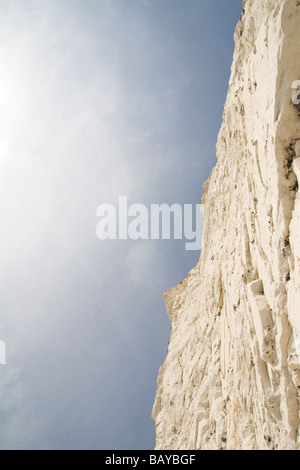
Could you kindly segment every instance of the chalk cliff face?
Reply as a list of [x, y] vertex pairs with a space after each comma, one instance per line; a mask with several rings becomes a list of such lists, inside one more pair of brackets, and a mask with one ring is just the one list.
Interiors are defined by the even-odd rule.
[[217, 145], [218, 162], [205, 186], [205, 193], [203, 198], [205, 227], [203, 247], [199, 263], [181, 284], [169, 290], [164, 296], [172, 327], [171, 337], [167, 356], [159, 372], [153, 416], [156, 422], [156, 449], [300, 449], [299, 409], [300, 397], [300, 192], [297, 187], [300, 176], [300, 109], [292, 103], [293, 83], [300, 78], [300, 0], [246, 0], [235, 34], [236, 45], [227, 99]]

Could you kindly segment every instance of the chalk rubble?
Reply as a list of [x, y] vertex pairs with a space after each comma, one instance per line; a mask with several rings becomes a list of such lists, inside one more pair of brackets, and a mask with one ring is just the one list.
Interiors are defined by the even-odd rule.
[[218, 162], [204, 186], [203, 206], [205, 223], [202, 249], [199, 262], [182, 283], [166, 292], [164, 297], [172, 328], [167, 356], [159, 371], [153, 417], [156, 422], [156, 449], [300, 449], [299, 409], [300, 397], [300, 190], [300, 109], [292, 103], [293, 82], [300, 79], [300, 0], [246, 0], [235, 33], [235, 50], [227, 98], [217, 144]]

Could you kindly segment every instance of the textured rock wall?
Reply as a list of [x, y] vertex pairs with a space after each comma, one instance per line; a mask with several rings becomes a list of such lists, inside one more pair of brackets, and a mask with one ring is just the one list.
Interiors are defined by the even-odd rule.
[[159, 372], [153, 417], [156, 422], [156, 449], [300, 449], [299, 409], [300, 397], [300, 193], [297, 188], [300, 175], [300, 110], [291, 102], [293, 81], [300, 80], [300, 0], [246, 0], [235, 34], [236, 45], [227, 99], [217, 145], [218, 162], [205, 186], [204, 205], [204, 241], [199, 263], [182, 283], [168, 291], [164, 296], [172, 328], [167, 356]]

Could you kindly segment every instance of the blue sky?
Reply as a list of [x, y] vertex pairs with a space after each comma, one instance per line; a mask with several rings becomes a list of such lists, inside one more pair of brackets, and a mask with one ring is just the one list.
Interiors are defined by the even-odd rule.
[[0, 366], [0, 449], [153, 449], [155, 444], [155, 429], [151, 416], [158, 370], [167, 352], [170, 326], [162, 298], [164, 291], [181, 281], [198, 262], [199, 252], [184, 250], [184, 240], [99, 241], [96, 236], [96, 209], [100, 203], [117, 204], [120, 195], [127, 195], [129, 204], [138, 203], [200, 203], [203, 184], [216, 162], [215, 147], [226, 96], [234, 46], [233, 33], [241, 12], [242, 0], [50, 0], [2, 0], [0, 8], [0, 130], [0, 212], [2, 222], [0, 272], [0, 339], [5, 341], [7, 349], [7, 366]]

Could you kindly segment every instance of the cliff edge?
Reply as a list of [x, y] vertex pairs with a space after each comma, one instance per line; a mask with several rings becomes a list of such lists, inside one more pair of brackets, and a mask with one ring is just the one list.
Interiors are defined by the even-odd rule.
[[205, 228], [200, 261], [182, 283], [166, 292], [164, 297], [172, 328], [167, 356], [159, 371], [153, 417], [156, 422], [156, 449], [300, 449], [299, 409], [300, 397], [300, 194], [299, 189], [300, 167], [300, 108], [291, 101], [296, 81], [300, 79], [300, 0], [246, 0], [235, 33], [235, 49], [227, 98], [217, 144], [218, 162], [205, 185], [203, 200]]

